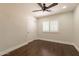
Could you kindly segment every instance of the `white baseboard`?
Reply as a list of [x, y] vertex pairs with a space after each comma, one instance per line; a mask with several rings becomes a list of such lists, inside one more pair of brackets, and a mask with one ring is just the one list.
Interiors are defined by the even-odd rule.
[[[28, 44], [30, 42], [35, 41], [33, 40], [26, 42], [22, 44], [12, 47], [4, 51], [2, 51], [0, 52], [0, 56], [8, 53], [16, 49]], [[40, 39], [41, 40], [42, 40], [54, 42], [59, 42], [60, 43], [72, 45], [79, 51], [79, 47], [75, 44], [70, 42], [66, 42], [54, 40], [42, 38], [38, 38], [34, 40], [36, 40]]]
[[37, 39], [44, 40], [48, 41], [61, 43], [66, 44], [73, 45], [77, 50], [79, 53], [79, 48], [76, 44], [72, 42], [73, 43], [69, 42], [61, 41], [50, 39], [41, 38], [37, 38]]
[[77, 50], [79, 53], [79, 48], [74, 42], [73, 45]]
[[0, 52], [0, 56], [8, 53], [16, 49], [28, 44], [28, 43], [34, 41], [32, 40], [27, 42], [26, 42], [16, 46], [10, 48], [4, 51], [2, 51]]
[[50, 39], [40, 38], [36, 38], [38, 39], [47, 41], [56, 42], [66, 44], [72, 45], [74, 43], [63, 41], [59, 41], [54, 39]]

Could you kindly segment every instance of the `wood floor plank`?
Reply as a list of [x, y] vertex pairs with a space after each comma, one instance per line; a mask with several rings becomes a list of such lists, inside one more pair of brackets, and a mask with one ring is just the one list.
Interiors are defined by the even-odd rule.
[[29, 43], [29, 44], [15, 50], [9, 53], [4, 55], [5, 56], [79, 56], [79, 52], [75, 49], [75, 47], [71, 45], [63, 44], [55, 42], [52, 42], [40, 40], [36, 40], [34, 41]]

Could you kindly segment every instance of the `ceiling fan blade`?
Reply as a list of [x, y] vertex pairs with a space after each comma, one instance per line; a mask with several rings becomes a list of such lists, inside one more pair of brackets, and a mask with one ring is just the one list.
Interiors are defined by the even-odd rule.
[[35, 11], [31, 11], [34, 12], [43, 11], [41, 10], [33, 10]]
[[47, 10], [45, 11], [51, 12], [51, 10]]
[[43, 11], [43, 5], [41, 3], [37, 3], [41, 8]]
[[58, 3], [54, 3], [45, 8], [48, 9], [54, 6], [58, 5]]

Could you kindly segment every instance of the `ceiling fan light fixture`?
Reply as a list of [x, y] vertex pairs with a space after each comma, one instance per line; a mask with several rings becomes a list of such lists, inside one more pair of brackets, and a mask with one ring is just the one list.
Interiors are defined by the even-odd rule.
[[65, 6], [63, 6], [63, 9], [68, 8]]

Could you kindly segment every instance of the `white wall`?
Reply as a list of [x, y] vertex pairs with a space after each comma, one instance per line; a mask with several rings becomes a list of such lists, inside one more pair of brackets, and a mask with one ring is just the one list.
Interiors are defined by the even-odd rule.
[[77, 45], [79, 51], [79, 4], [74, 11], [73, 15], [74, 17], [74, 41], [73, 41], [75, 45]]
[[[12, 47], [25, 43], [26, 43], [32, 40], [36, 39], [36, 19], [32, 16], [31, 12], [34, 7], [35, 10], [36, 7], [32, 4], [0, 4], [0, 52]], [[78, 42], [79, 43], [78, 37], [79, 39], [79, 22], [78, 24], [79, 20], [78, 21], [79, 17], [79, 6], [75, 9], [74, 13], [70, 12], [59, 14], [46, 17], [40, 18], [37, 20], [37, 30], [38, 28], [37, 33], [37, 38], [42, 38], [46, 40], [48, 39], [49, 40], [54, 41], [58, 41], [72, 43], [72, 42], [76, 44], [78, 46], [79, 46]], [[59, 32], [57, 33], [44, 33], [40, 30], [42, 29], [41, 26], [41, 22], [44, 20], [52, 20], [55, 19], [59, 21]], [[31, 8], [32, 6], [33, 8]], [[74, 16], [74, 20], [73, 18]], [[73, 30], [74, 28], [74, 31]], [[73, 34], [74, 33], [74, 36]]]
[[[38, 18], [37, 22], [39, 23], [37, 23], [38, 27], [37, 25], [38, 29], [37, 27], [38, 31], [37, 32], [38, 38], [42, 38], [46, 40], [57, 41], [63, 42], [72, 43], [73, 39], [73, 35], [72, 37], [73, 33], [72, 27], [73, 29], [72, 25], [73, 26], [72, 24], [73, 18], [72, 19], [73, 15], [72, 12], [67, 12], [65, 13], [59, 14], [46, 17]], [[55, 19], [59, 21], [59, 32], [57, 33], [43, 33], [42, 30], [42, 21], [45, 20], [55, 20]]]
[[[33, 39], [35, 39], [36, 33], [36, 25], [35, 21], [36, 19], [30, 15], [32, 14], [30, 13], [31, 9], [30, 7], [33, 5], [31, 4], [32, 5], [28, 4], [0, 4], [0, 52], [12, 47], [25, 43], [27, 43], [27, 41], [29, 41]], [[30, 29], [32, 30], [29, 30]]]
[[30, 41], [35, 40], [37, 35], [35, 34], [37, 34], [36, 31], [36, 19], [32, 16], [28, 16], [27, 19], [27, 37], [26, 35], [27, 39], [30, 39], [26, 41]]

